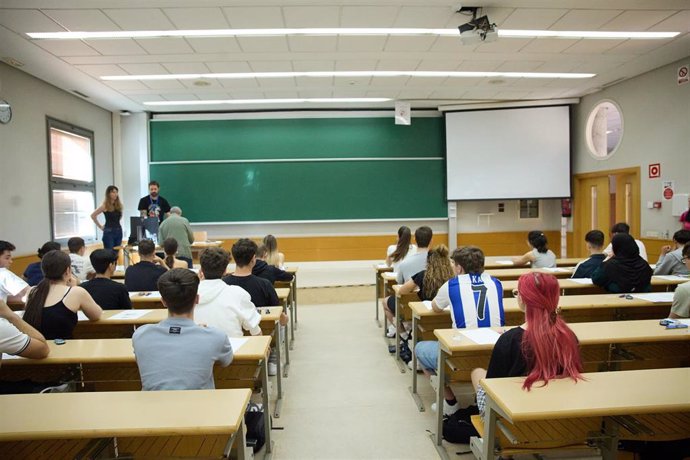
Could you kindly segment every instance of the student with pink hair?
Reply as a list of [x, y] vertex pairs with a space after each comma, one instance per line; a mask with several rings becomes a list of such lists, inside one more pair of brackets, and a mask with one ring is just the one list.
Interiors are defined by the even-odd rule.
[[480, 383], [481, 378], [494, 378], [526, 376], [522, 389], [529, 391], [535, 383], [540, 382], [540, 386], [546, 386], [550, 380], [560, 378], [570, 378], [576, 381], [582, 379], [581, 373], [583, 369], [577, 337], [558, 314], [559, 288], [558, 280], [553, 275], [536, 272], [530, 272], [519, 277], [517, 289], [513, 291], [520, 308], [525, 314], [525, 321], [521, 326], [513, 328], [502, 334], [496, 343], [492, 353], [488, 369], [475, 369], [472, 373], [472, 381], [477, 391], [477, 402], [481, 414], [484, 415], [485, 396]]

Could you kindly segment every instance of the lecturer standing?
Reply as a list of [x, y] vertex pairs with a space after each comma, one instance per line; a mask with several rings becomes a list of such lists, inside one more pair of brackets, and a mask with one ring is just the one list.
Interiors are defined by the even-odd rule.
[[158, 238], [161, 245], [167, 238], [173, 238], [177, 241], [178, 245], [177, 255], [179, 259], [186, 261], [189, 267], [192, 268], [192, 257], [191, 246], [194, 241], [194, 235], [188, 220], [182, 216], [182, 212], [180, 208], [176, 206], [171, 209], [169, 217], [160, 225], [159, 229]]
[[167, 200], [163, 197], [159, 195], [160, 184], [156, 181], [152, 181], [148, 183], [149, 189], [149, 195], [142, 197], [139, 202], [138, 209], [140, 211], [141, 217], [154, 217], [158, 218], [159, 223], [169, 216], [171, 208]]

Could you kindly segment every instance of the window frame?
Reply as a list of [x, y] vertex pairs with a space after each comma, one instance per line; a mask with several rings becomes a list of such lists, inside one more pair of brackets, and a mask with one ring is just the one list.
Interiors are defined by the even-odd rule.
[[[61, 238], [57, 239], [55, 236], [55, 215], [53, 195], [55, 191], [63, 190], [72, 191], [91, 192], [93, 196], [93, 209], [96, 209], [96, 170], [95, 137], [94, 131], [54, 118], [47, 116], [46, 121], [47, 157], [48, 166], [47, 164], [50, 223], [50, 233], [51, 241], [55, 241], [65, 245], [69, 238]], [[91, 182], [78, 181], [73, 179], [57, 178], [53, 176], [52, 163], [52, 152], [51, 129], [56, 129], [89, 139], [90, 143], [90, 151], [92, 167], [92, 178]], [[95, 230], [93, 238], [85, 238], [85, 242], [90, 243], [96, 241], [98, 236]]]
[[[519, 199], [517, 207], [517, 214], [518, 220], [522, 221], [527, 220], [536, 221], [541, 219], [542, 213], [542, 205], [543, 199]], [[537, 201], [536, 205], [537, 215], [536, 217], [523, 217], [521, 211], [523, 201]]]

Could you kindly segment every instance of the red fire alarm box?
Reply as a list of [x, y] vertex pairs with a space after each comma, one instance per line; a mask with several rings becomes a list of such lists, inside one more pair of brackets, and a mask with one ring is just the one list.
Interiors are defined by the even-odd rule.
[[571, 200], [569, 199], [563, 199], [561, 200], [562, 210], [562, 217], [571, 217], [572, 215], [572, 207]]

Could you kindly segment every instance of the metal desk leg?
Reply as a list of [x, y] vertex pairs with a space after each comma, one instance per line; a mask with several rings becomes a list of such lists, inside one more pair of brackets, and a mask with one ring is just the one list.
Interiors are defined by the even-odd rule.
[[379, 300], [381, 297], [381, 289], [380, 276], [377, 270], [375, 273], [375, 321], [379, 327], [383, 327], [379, 319]]
[[226, 444], [224, 451], [225, 458], [230, 458], [231, 454], [232, 446], [235, 445], [237, 449], [237, 455], [238, 460], [245, 460], [246, 458], [245, 454], [246, 440], [246, 429], [244, 421], [244, 417], [242, 417], [237, 431], [232, 435]]
[[288, 309], [290, 313], [290, 340], [289, 345], [291, 351], [294, 347], [295, 334], [294, 311], [293, 306], [295, 305], [291, 302], [291, 298], [289, 296], [287, 306], [288, 304]]
[[276, 405], [274, 411], [274, 417], [279, 419], [282, 402], [282, 395], [283, 397], [282, 388], [282, 365], [280, 335], [280, 327], [279, 322], [275, 324], [279, 327], [276, 327], [273, 332], [275, 334], [276, 344], [275, 348], [276, 352], [277, 360], [277, 371], [276, 378], [277, 392], [277, 396]]
[[400, 357], [400, 343], [401, 341], [399, 329], [400, 328], [399, 303], [399, 299], [396, 295], [395, 300], [395, 314], [396, 342], [395, 346], [396, 348], [396, 352], [394, 358], [398, 366], [401, 373], [406, 373], [406, 365]]
[[415, 351], [416, 349], [416, 345], [419, 341], [418, 336], [419, 332], [418, 327], [418, 318], [413, 316], [412, 327], [413, 340], [412, 355], [412, 385], [409, 389], [414, 400], [420, 412], [424, 412], [425, 410], [423, 402], [422, 402], [417, 390], [418, 379], [417, 364], [418, 363]]
[[[283, 377], [288, 378], [288, 371], [290, 363], [290, 348], [288, 338], [287, 339], [288, 330], [287, 326], [279, 326], [280, 329], [279, 334], [279, 342], [281, 341], [281, 337], [284, 344], [285, 358], [285, 364], [283, 370]], [[285, 327], [284, 333], [281, 333], [283, 327]]]
[[296, 272], [293, 276], [292, 287], [291, 291], [293, 304], [294, 314], [295, 329], [298, 329], [298, 325], [297, 302], [297, 275]]
[[436, 430], [436, 434], [432, 436], [437, 452], [443, 460], [448, 460], [449, 458], [446, 450], [443, 444], [443, 407], [445, 383], [445, 365], [446, 357], [443, 350], [439, 348], [439, 353], [437, 366], [438, 384], [438, 388], [436, 402], [437, 407], [436, 418], [437, 422]]
[[[265, 445], [264, 459], [270, 458], [273, 448], [271, 436], [271, 424], [270, 420], [271, 418], [268, 414], [270, 413], [269, 406], [269, 402], [270, 400], [268, 390], [269, 386], [268, 379], [267, 361], [265, 358], [261, 365], [260, 371], [262, 388], [262, 399], [264, 415]], [[276, 406], [277, 406], [280, 399], [276, 401]]]

